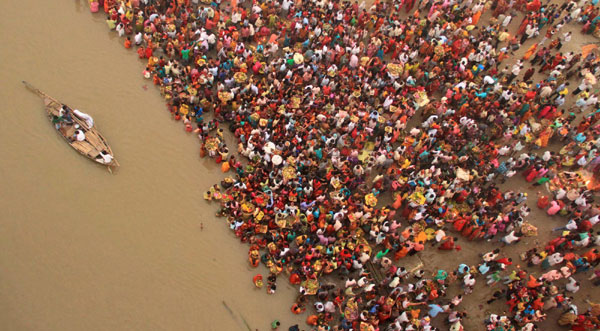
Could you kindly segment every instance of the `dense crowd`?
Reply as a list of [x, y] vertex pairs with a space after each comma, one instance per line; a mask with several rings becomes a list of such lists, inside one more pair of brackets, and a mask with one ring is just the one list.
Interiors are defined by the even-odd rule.
[[[202, 154], [212, 158], [233, 175], [209, 189], [204, 198], [220, 202], [220, 213], [240, 240], [249, 244], [249, 263], [254, 266], [263, 263], [269, 269], [267, 292], [276, 293], [278, 275], [284, 275], [301, 290], [291, 312], [301, 314], [311, 305], [307, 324], [318, 330], [435, 330], [433, 319], [442, 312], [449, 330], [460, 330], [467, 313], [460, 305], [464, 295], [470, 295], [477, 279], [488, 284], [503, 283], [490, 300], [507, 301], [507, 315], [490, 315], [485, 322], [489, 330], [533, 330], [551, 308], [563, 311], [559, 322], [576, 330], [599, 328], [597, 304], [584, 313], [573, 304], [570, 296], [581, 286], [571, 275], [592, 271], [599, 263], [600, 232], [592, 232], [600, 217], [588, 180], [600, 170], [598, 93], [594, 90], [600, 66], [596, 52], [561, 52], [561, 48], [575, 37], [564, 28], [578, 24], [583, 34], [597, 34], [598, 1], [554, 1], [414, 0], [376, 1], [371, 4], [346, 1], [198, 1], [198, 0], [93, 1], [92, 10], [105, 9], [108, 26], [124, 38], [124, 47], [137, 49], [139, 57], [147, 60], [143, 75], [159, 86], [175, 119], [184, 121], [185, 130], [198, 134]], [[528, 193], [500, 188], [500, 184], [519, 173], [531, 184], [550, 187], [550, 195], [538, 194], [536, 204], [550, 215], [560, 214], [568, 220], [555, 240], [521, 255], [530, 267], [540, 265], [539, 276], [516, 267], [498, 249], [483, 255], [479, 265], [460, 264], [455, 270], [426, 273], [423, 268], [408, 270], [397, 262], [433, 246], [442, 251], [461, 250], [460, 241], [496, 240], [499, 245], [510, 245], [539, 232], [529, 217]], [[445, 294], [455, 282], [465, 293], [451, 297]], [[235, 136], [237, 147], [226, 146], [226, 128]], [[514, 61], [514, 52], [528, 43], [524, 56]], [[508, 27], [513, 20], [522, 20], [515, 32]], [[561, 144], [561, 151], [552, 151], [551, 145]], [[262, 285], [262, 276], [254, 279], [257, 286]], [[485, 13], [486, 24], [478, 24]]]

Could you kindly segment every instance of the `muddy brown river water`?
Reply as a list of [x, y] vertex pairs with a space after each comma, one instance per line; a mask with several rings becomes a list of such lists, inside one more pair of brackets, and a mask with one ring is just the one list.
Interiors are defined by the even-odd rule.
[[[102, 16], [91, 14], [84, 0], [54, 1], [21, 0], [0, 2], [0, 57], [2, 116], [0, 123], [0, 286], [0, 324], [3, 330], [248, 330], [244, 319], [252, 329], [267, 330], [271, 321], [277, 317], [287, 329], [294, 317], [288, 311], [296, 292], [283, 277], [279, 280], [278, 292], [271, 296], [253, 286], [251, 280], [257, 270], [248, 268], [247, 246], [239, 243], [220, 218], [213, 217], [217, 207], [208, 205], [202, 198], [203, 192], [223, 175], [215, 164], [198, 156], [199, 145], [196, 138], [184, 132], [181, 123], [172, 121], [157, 90], [141, 77], [143, 66], [134, 52], [125, 50], [118, 38], [108, 30]], [[93, 116], [98, 127], [108, 140], [122, 167], [113, 175], [75, 152], [57, 134], [45, 116], [42, 100], [22, 86], [21, 80], [26, 80], [50, 95]]]

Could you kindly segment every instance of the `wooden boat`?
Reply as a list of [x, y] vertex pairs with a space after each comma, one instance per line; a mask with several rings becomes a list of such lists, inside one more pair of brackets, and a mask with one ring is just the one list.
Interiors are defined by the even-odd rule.
[[[99, 164], [107, 166], [111, 173], [113, 168], [120, 166], [115, 158], [113, 153], [105, 138], [101, 135], [92, 121], [90, 128], [89, 121], [85, 117], [86, 115], [72, 109], [34, 87], [25, 81], [22, 82], [25, 86], [40, 96], [44, 101], [45, 109], [50, 120], [53, 124], [57, 131], [68, 143], [72, 147], [81, 154]], [[85, 138], [82, 141], [75, 138], [76, 133]]]

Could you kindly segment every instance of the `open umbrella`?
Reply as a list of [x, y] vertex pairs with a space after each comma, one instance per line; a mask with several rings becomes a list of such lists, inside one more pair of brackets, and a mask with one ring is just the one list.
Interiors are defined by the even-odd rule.
[[283, 160], [281, 156], [279, 155], [275, 155], [271, 158], [271, 162], [275, 165], [277, 166], [281, 164]]
[[304, 62], [304, 58], [302, 54], [298, 53], [295, 53], [293, 57], [295, 64], [299, 64]]

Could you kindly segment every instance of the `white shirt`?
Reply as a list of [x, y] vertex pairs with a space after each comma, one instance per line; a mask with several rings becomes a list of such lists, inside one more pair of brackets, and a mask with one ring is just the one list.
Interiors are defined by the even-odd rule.
[[444, 231], [440, 229], [440, 230], [437, 231], [435, 237], [436, 241], [439, 242], [442, 240], [445, 235], [446, 235]]
[[520, 65], [516, 64], [514, 65], [513, 66], [511, 72], [516, 76], [520, 74], [521, 69]]
[[575, 220], [571, 219], [572, 220], [569, 220], [565, 227], [569, 230], [576, 230], [577, 228], [577, 222], [576, 224]]
[[75, 139], [78, 141], [84, 141], [85, 139], [85, 135], [83, 131], [81, 130], [76, 130], [74, 134]]
[[464, 281], [465, 286], [473, 286], [475, 283], [475, 278], [469, 274], [470, 275], [465, 276]]
[[543, 160], [546, 161], [546, 162], [550, 160], [551, 156], [550, 152], [549, 151], [545, 151], [542, 157]]
[[483, 80], [485, 82], [483, 83], [490, 84], [495, 84], [495, 80], [491, 77], [492, 76], [486, 75]]
[[[581, 195], [575, 200], [575, 203], [579, 206], [586, 206], [586, 200], [585, 196]], [[583, 157], [580, 160], [585, 158]]]
[[517, 141], [517, 142], [514, 147], [515, 150], [518, 151], [522, 150], [525, 146], [520, 142], [522, 141]]
[[530, 25], [527, 25], [525, 33], [526, 33], [528, 38], [532, 38], [537, 30], [537, 28]]
[[598, 100], [596, 96], [593, 95], [589, 97], [586, 103], [586, 107], [590, 106], [594, 106], [597, 102]]
[[565, 285], [567, 291], [574, 293], [578, 291], [580, 287], [577, 284], [576, 286], [576, 281], [574, 278], [570, 277], [569, 278], [569, 282]]
[[140, 32], [135, 35], [134, 40], [137, 46], [138, 45], [142, 43], [142, 33]]
[[102, 157], [104, 163], [107, 164], [111, 163], [113, 159], [113, 156], [109, 154], [100, 153], [99, 155]]
[[505, 241], [509, 244], [519, 239], [519, 237], [515, 236], [515, 231], [512, 231], [504, 237]]
[[335, 313], [336, 309], [336, 308], [333, 302], [329, 301], [327, 301], [324, 306], [326, 312], [333, 313]]
[[501, 155], [506, 155], [510, 150], [511, 149], [507, 146], [505, 146], [501, 147], [498, 151], [498, 154]]

